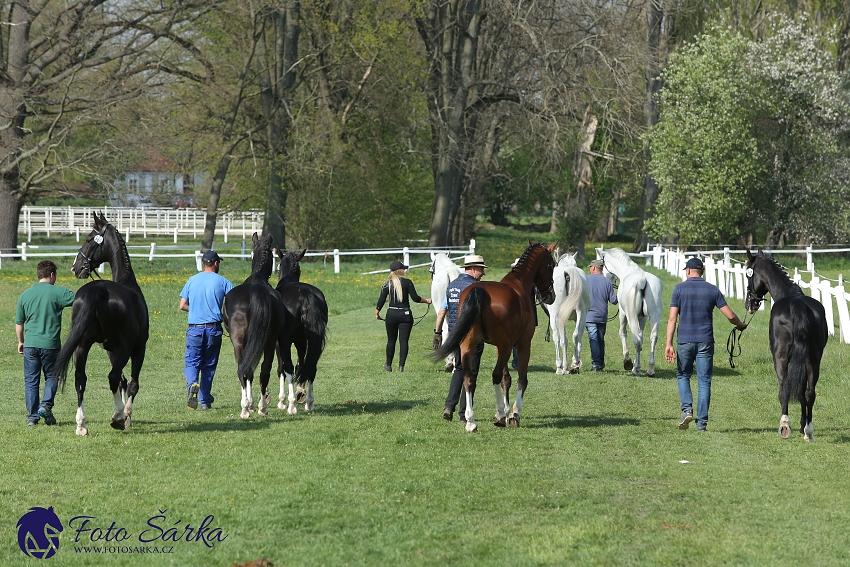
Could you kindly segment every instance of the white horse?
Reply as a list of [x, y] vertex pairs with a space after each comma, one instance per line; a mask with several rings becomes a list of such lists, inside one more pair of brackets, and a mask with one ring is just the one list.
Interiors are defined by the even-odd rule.
[[[568, 374], [578, 374], [581, 366], [580, 354], [587, 315], [591, 305], [591, 297], [586, 275], [577, 265], [574, 256], [568, 254], [561, 257], [553, 273], [555, 296], [555, 302], [548, 308], [555, 316], [549, 319], [550, 328], [554, 337], [556, 353], [556, 374], [561, 375]], [[572, 336], [573, 348], [573, 362], [567, 370], [568, 352], [566, 336], [566, 324], [569, 319], [577, 322]]]
[[[460, 268], [450, 260], [445, 253], [431, 254], [432, 263], [430, 270], [432, 275], [431, 294], [432, 303], [439, 311], [445, 299], [447, 288], [450, 282], [457, 278], [461, 272]], [[445, 372], [452, 372], [454, 368], [454, 355], [450, 354], [445, 360]], [[443, 322], [442, 331], [442, 338], [444, 342], [448, 334], [448, 317], [445, 317]]]
[[[619, 334], [623, 345], [624, 369], [631, 370], [634, 375], [640, 375], [640, 353], [643, 341], [643, 332], [648, 318], [650, 322], [650, 339], [649, 362], [646, 374], [651, 377], [655, 375], [654, 356], [662, 310], [662, 284], [659, 278], [641, 269], [621, 248], [603, 249], [596, 248], [597, 258], [604, 259], [604, 273], [608, 277], [616, 276], [620, 281], [617, 293], [620, 323]], [[627, 340], [627, 332], [630, 329], [635, 348], [635, 359], [633, 364], [630, 358]]]

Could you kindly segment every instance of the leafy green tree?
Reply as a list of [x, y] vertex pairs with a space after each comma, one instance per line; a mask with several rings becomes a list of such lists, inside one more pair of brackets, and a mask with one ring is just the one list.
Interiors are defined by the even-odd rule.
[[775, 245], [780, 235], [790, 233], [808, 242], [830, 240], [846, 233], [847, 191], [847, 135], [850, 131], [846, 90], [842, 90], [834, 58], [819, 47], [821, 38], [792, 21], [777, 20], [767, 41], [754, 42], [737, 33], [717, 28], [676, 52], [664, 74], [665, 85], [660, 94], [661, 111], [659, 123], [647, 134], [652, 153], [650, 170], [661, 188], [655, 216], [647, 223], [649, 232], [659, 239], [676, 241], [684, 244], [729, 242], [740, 236], [762, 238]]

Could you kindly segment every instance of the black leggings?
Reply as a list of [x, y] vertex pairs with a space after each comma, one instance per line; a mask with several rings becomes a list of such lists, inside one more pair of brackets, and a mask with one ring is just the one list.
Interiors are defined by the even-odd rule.
[[399, 352], [399, 364], [404, 366], [408, 353], [408, 344], [413, 324], [413, 318], [409, 311], [405, 310], [391, 308], [386, 311], [385, 323], [387, 335], [386, 358], [386, 365], [392, 365], [397, 338], [400, 339]]

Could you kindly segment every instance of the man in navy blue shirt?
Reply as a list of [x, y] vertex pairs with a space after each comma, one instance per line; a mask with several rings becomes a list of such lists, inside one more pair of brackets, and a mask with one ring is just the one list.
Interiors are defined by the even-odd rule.
[[[481, 255], [469, 255], [464, 258], [464, 272], [449, 284], [443, 304], [437, 315], [434, 348], [439, 348], [438, 336], [440, 336], [444, 318], [448, 315], [449, 332], [453, 329], [458, 317], [460, 295], [469, 286], [481, 280], [485, 273], [486, 266]], [[464, 371], [461, 364], [460, 349], [455, 350], [455, 364], [453, 373], [451, 378], [449, 391], [445, 404], [443, 414], [444, 419], [451, 421], [455, 407], [460, 403], [459, 421], [465, 424], [466, 398], [462, 393]], [[481, 341], [474, 351], [472, 361], [472, 372], [477, 374], [484, 345]]]
[[[685, 264], [686, 280], [674, 287], [667, 329], [666, 354], [667, 362], [674, 363], [678, 353], [677, 379], [682, 414], [678, 424], [679, 429], [687, 429], [693, 418], [693, 401], [690, 380], [696, 366], [698, 381], [698, 393], [696, 423], [697, 431], [705, 431], [707, 426], [713, 368], [714, 341], [713, 334], [713, 310], [716, 306], [724, 316], [741, 331], [747, 327], [727, 304], [723, 295], [718, 288], [702, 279], [704, 268], [703, 262], [698, 258], [692, 258]], [[673, 346], [673, 337], [679, 319], [677, 350]]]
[[586, 318], [585, 326], [587, 330], [592, 362], [591, 372], [601, 372], [605, 366], [605, 335], [608, 318], [608, 303], [617, 304], [618, 300], [610, 280], [602, 274], [604, 265], [603, 260], [596, 259], [591, 261], [589, 267], [590, 275], [587, 280], [591, 297], [591, 305]]

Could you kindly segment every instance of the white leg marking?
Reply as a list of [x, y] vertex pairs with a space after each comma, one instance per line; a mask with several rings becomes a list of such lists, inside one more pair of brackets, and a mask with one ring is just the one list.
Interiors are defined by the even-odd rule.
[[242, 388], [242, 394], [241, 407], [242, 409], [240, 415], [241, 419], [247, 419], [250, 417], [250, 413], [253, 409], [253, 398], [251, 390], [251, 381], [247, 381], [245, 387]]
[[493, 384], [495, 394], [496, 404], [496, 412], [495, 416], [497, 420], [503, 420], [506, 416], [506, 409], [504, 397], [504, 393], [502, 389], [500, 384]]
[[280, 386], [278, 400], [279, 398], [278, 409], [284, 409], [287, 407], [286, 400], [286, 387], [285, 389], [286, 381], [286, 374], [282, 372], [279, 376]]
[[467, 402], [465, 414], [467, 421], [465, 428], [467, 432], [473, 432], [477, 431], [477, 425], [474, 419], [474, 414], [472, 402], [472, 395], [466, 392], [462, 392], [466, 396]]
[[124, 421], [124, 399], [122, 388], [119, 387], [116, 391], [113, 396], [114, 400], [114, 412], [112, 417], [112, 421], [115, 422]]
[[306, 396], [304, 407], [305, 411], [311, 412], [314, 411], [314, 404], [313, 385], [313, 381], [308, 381], [307, 391]]
[[257, 414], [261, 416], [268, 416], [268, 408], [269, 404], [267, 396], [261, 391], [259, 397]]
[[808, 422], [805, 427], [804, 430], [804, 438], [805, 440], [810, 442], [814, 440], [813, 430], [813, 426], [811, 422]]
[[295, 400], [296, 399], [295, 390], [294, 386], [292, 382], [293, 378], [293, 375], [287, 374], [288, 392], [289, 390], [288, 400], [289, 404], [286, 412], [290, 415], [297, 415], [297, 408]]
[[781, 438], [786, 439], [790, 437], [790, 425], [788, 416], [783, 414], [781, 417], [779, 429], [779, 434]]
[[86, 418], [84, 410], [84, 405], [81, 403], [78, 408], [76, 415], [76, 424], [77, 422], [76, 434], [80, 436], [88, 436], [88, 431], [86, 427]]

